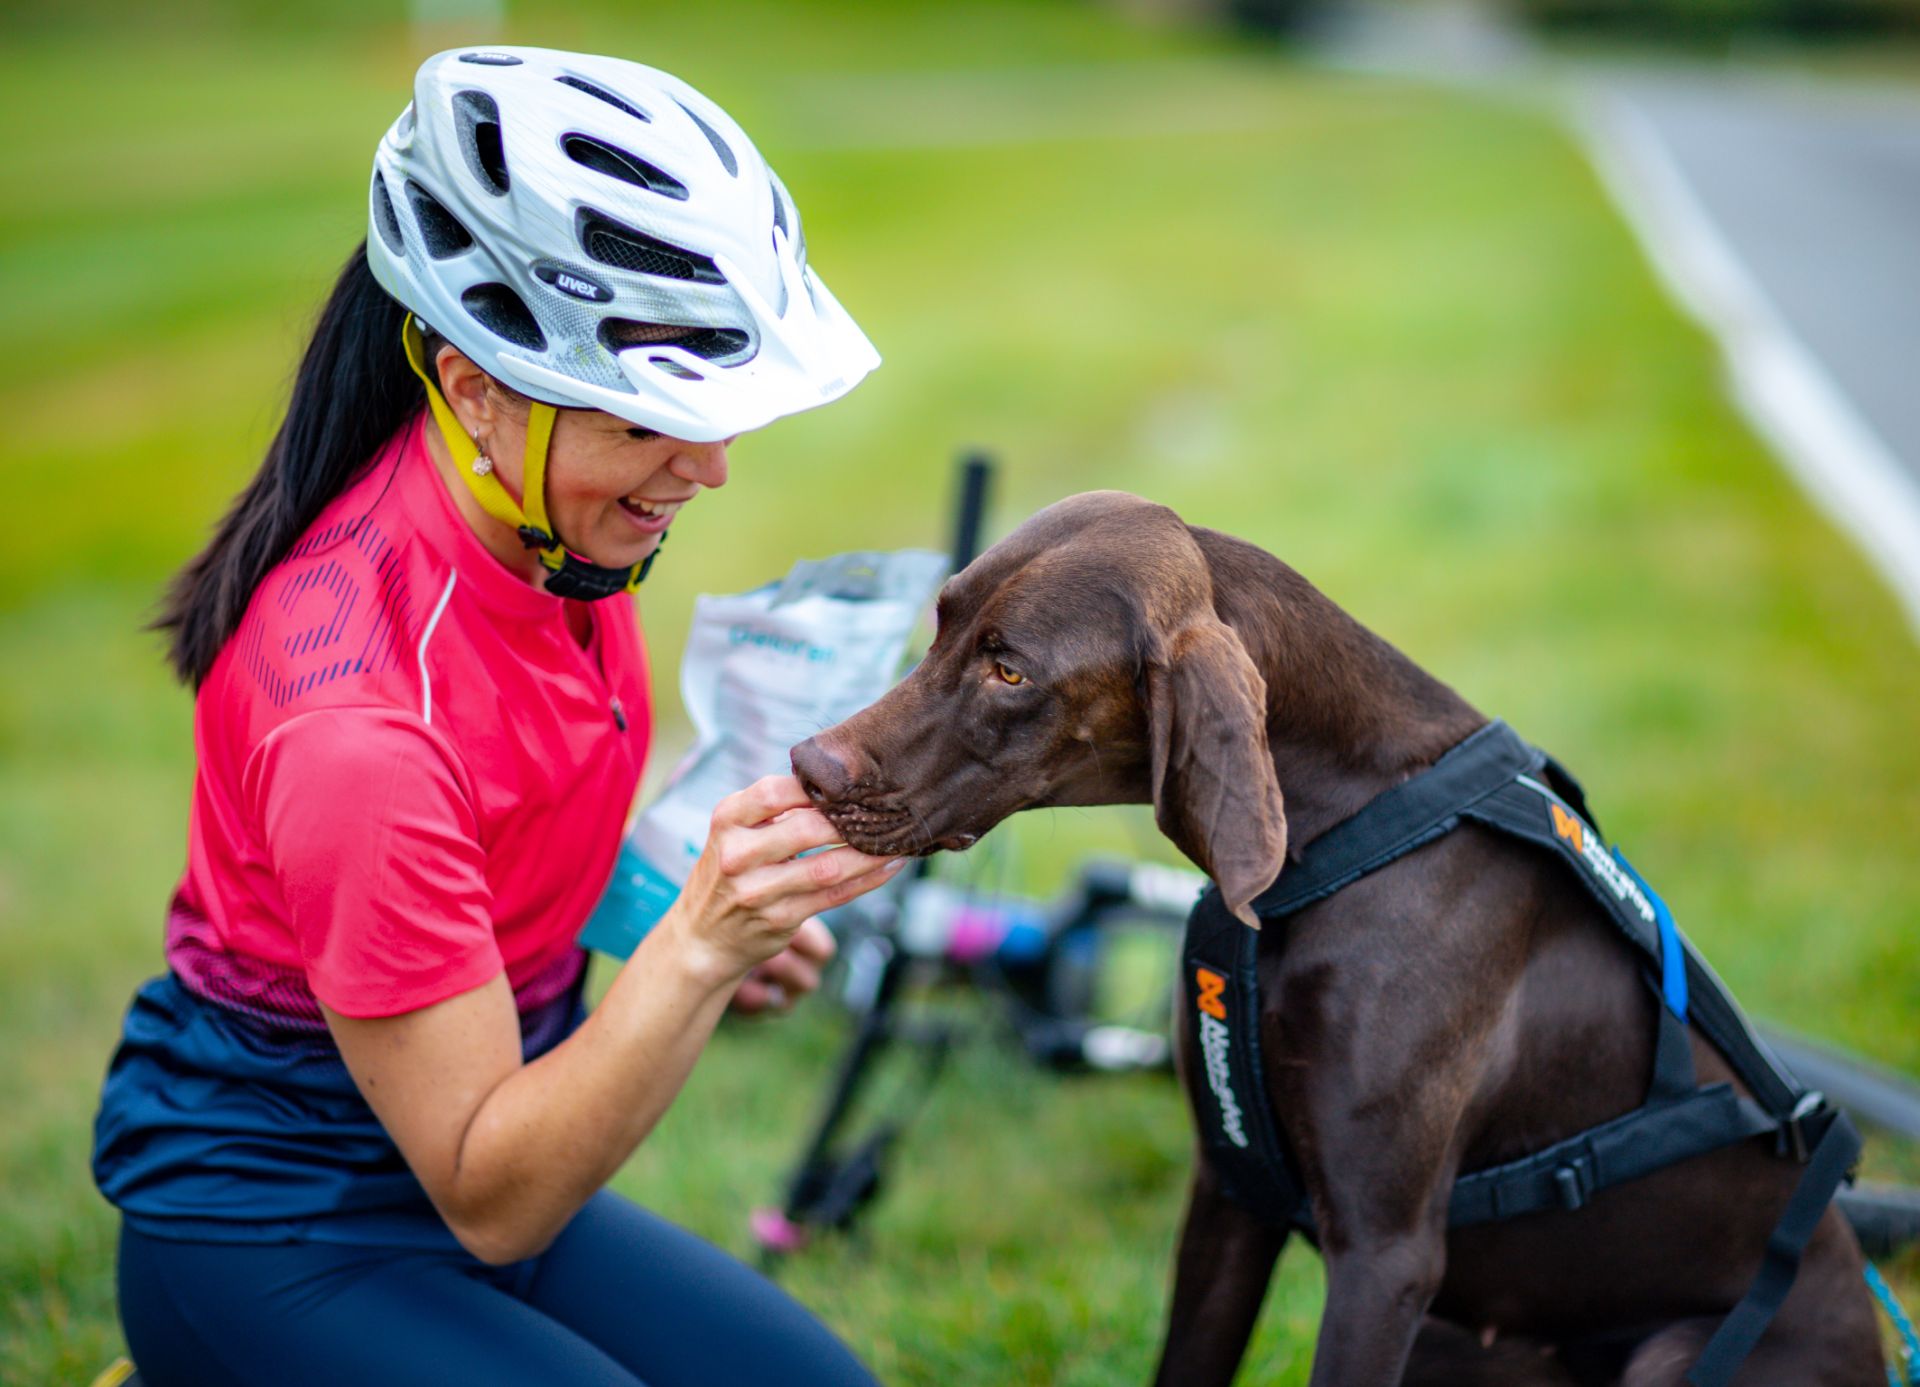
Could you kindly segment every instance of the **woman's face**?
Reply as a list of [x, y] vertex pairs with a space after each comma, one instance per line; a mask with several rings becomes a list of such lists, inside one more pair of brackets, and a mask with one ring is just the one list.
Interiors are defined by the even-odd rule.
[[[655, 549], [677, 513], [703, 489], [723, 486], [728, 476], [728, 446], [733, 440], [701, 444], [675, 439], [634, 425], [600, 410], [562, 409], [557, 413], [546, 462], [545, 497], [550, 524], [574, 551], [596, 564], [621, 569], [640, 563]], [[522, 497], [526, 417], [523, 411], [503, 411], [495, 424], [488, 455], [509, 492]]]
[[[549, 522], [572, 550], [594, 563], [619, 569], [638, 564], [654, 551], [679, 510], [705, 489], [721, 487], [728, 477], [728, 440], [697, 444], [664, 436], [599, 410], [561, 409], [557, 413], [547, 455], [544, 490]], [[446, 347], [441, 354], [441, 373], [450, 405], [493, 463], [495, 475], [516, 499], [523, 498], [527, 401], [507, 394], [455, 350]]]

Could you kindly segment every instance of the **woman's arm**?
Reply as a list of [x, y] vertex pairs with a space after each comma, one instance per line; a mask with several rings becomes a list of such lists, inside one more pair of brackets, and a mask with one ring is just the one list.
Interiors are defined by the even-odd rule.
[[426, 1008], [394, 1017], [363, 1019], [326, 1011], [329, 1029], [361, 1090], [460, 1242], [482, 1260], [501, 1265], [539, 1252], [643, 1140], [676, 1096], [740, 980], [756, 965], [780, 953], [805, 919], [881, 885], [899, 864], [841, 847], [794, 861], [795, 854], [840, 841], [791, 776], [774, 776], [730, 797], [716, 809], [709, 840], [677, 902], [643, 941], [581, 1029], [531, 1064], [522, 1064], [518, 1015], [505, 976]]

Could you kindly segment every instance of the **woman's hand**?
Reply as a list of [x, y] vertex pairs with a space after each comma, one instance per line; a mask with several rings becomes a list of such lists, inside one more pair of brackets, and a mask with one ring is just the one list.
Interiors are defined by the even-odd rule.
[[829, 928], [816, 917], [803, 922], [784, 951], [752, 969], [733, 995], [730, 1006], [735, 1012], [746, 1015], [783, 1012], [792, 1008], [800, 999], [818, 988], [822, 970], [836, 952], [835, 942]]
[[[714, 812], [708, 841], [663, 926], [685, 952], [697, 971], [718, 986], [732, 987], [761, 965], [774, 969], [773, 976], [749, 981], [777, 984], [790, 993], [811, 990], [818, 984], [818, 965], [832, 955], [831, 938], [816, 920], [812, 931], [801, 928], [816, 914], [845, 903], [887, 882], [905, 860], [872, 857], [844, 846], [832, 825], [814, 808], [795, 776], [774, 774], [721, 801]], [[757, 1009], [769, 999], [763, 990], [741, 1009]]]

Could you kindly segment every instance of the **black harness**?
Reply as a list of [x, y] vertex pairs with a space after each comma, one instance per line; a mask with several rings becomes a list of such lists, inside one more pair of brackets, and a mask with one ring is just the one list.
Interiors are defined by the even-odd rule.
[[[1382, 794], [1317, 839], [1252, 906], [1269, 927], [1471, 820], [1544, 848], [1563, 859], [1646, 963], [1643, 974], [1661, 1000], [1654, 1064], [1646, 1102], [1640, 1108], [1524, 1157], [1460, 1176], [1452, 1190], [1449, 1225], [1462, 1226], [1550, 1210], [1579, 1210], [1597, 1191], [1765, 1133], [1806, 1169], [1770, 1239], [1762, 1266], [1744, 1299], [1728, 1314], [1687, 1376], [1696, 1387], [1723, 1387], [1752, 1348], [1791, 1287], [1805, 1243], [1860, 1151], [1860, 1137], [1848, 1118], [1816, 1091], [1803, 1087], [1760, 1042], [1719, 980], [1677, 930], [1666, 906], [1617, 851], [1605, 847], [1575, 779], [1498, 720], [1462, 741], [1428, 769]], [[1207, 1092], [1193, 1095], [1207, 1157], [1230, 1197], [1273, 1225], [1314, 1232], [1313, 1212], [1267, 1098], [1259, 1046], [1260, 997], [1255, 965], [1260, 936], [1227, 911], [1216, 888], [1208, 888], [1188, 919], [1184, 951], [1189, 1023]], [[1754, 1096], [1748, 1099], [1726, 1082], [1699, 1087], [1687, 1034], [1689, 1021], [1713, 1043]]]

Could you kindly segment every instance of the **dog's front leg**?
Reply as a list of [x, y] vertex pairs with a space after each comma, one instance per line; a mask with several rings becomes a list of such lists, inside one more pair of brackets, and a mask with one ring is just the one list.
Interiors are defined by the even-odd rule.
[[[1290, 1066], [1278, 1070], [1296, 1121], [1294, 1129], [1327, 1274], [1327, 1293], [1309, 1387], [1397, 1387], [1401, 1383], [1417, 1331], [1445, 1273], [1447, 1212], [1454, 1168], [1448, 1143], [1459, 1122], [1459, 1095], [1472, 1090], [1466, 1078], [1472, 1046], [1454, 1046], [1447, 1051], [1405, 1024], [1387, 1054], [1358, 1045], [1328, 1053], [1312, 1069]], [[1371, 1038], [1389, 1034], [1382, 1022], [1365, 1030]], [[1442, 1057], [1420, 1069], [1418, 1055]]]
[[[1285, 993], [1293, 1029], [1275, 1028], [1275, 1110], [1284, 1114], [1309, 1195], [1327, 1274], [1327, 1295], [1310, 1387], [1399, 1387], [1416, 1334], [1445, 1274], [1447, 1214], [1457, 1159], [1453, 1152], [1466, 1096], [1474, 1093], [1483, 1051], [1477, 1032], [1488, 1004], [1477, 990], [1456, 989], [1453, 1008], [1437, 1008], [1398, 972], [1359, 967], [1343, 977], [1310, 976]], [[1437, 976], [1474, 976], [1470, 971], [1434, 969]]]
[[1403, 1377], [1413, 1341], [1427, 1309], [1440, 1284], [1445, 1262], [1444, 1235], [1437, 1229], [1424, 1229], [1360, 1238], [1337, 1250], [1326, 1249], [1327, 1295], [1310, 1383], [1312, 1387], [1395, 1387]]
[[1204, 1157], [1198, 1158], [1176, 1261], [1174, 1290], [1165, 1342], [1155, 1381], [1156, 1387], [1226, 1387], [1231, 1382], [1253, 1329], [1274, 1265], [1287, 1237], [1286, 1230], [1271, 1227], [1227, 1200]]

